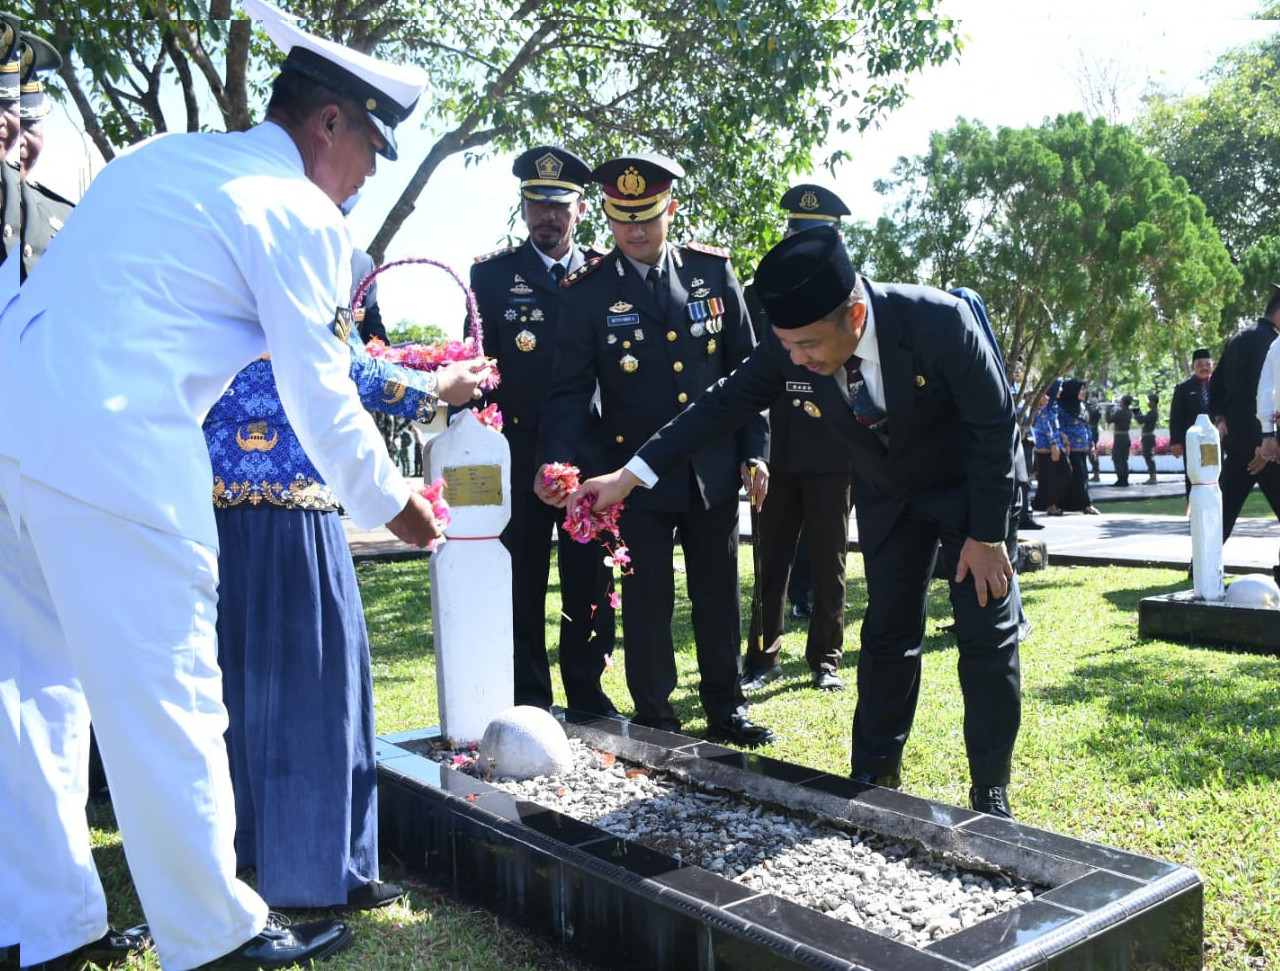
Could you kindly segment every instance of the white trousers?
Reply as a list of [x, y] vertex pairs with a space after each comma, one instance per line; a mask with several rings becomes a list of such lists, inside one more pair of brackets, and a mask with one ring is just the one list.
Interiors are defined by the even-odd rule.
[[[258, 933], [265, 924], [267, 905], [235, 876], [234, 805], [223, 733], [228, 725], [216, 655], [216, 553], [205, 546], [118, 518], [30, 480], [20, 479], [20, 534], [0, 519], [0, 634], [17, 647], [19, 787], [0, 788], [0, 820], [18, 821], [0, 849], [0, 893], [17, 889], [18, 938], [24, 965], [47, 960], [100, 937], [107, 928], [105, 899], [91, 856], [86, 819], [88, 726], [90, 709], [129, 866], [164, 971], [186, 971], [226, 953]], [[4, 760], [10, 758], [13, 699], [7, 660], [0, 676], [4, 707]]]

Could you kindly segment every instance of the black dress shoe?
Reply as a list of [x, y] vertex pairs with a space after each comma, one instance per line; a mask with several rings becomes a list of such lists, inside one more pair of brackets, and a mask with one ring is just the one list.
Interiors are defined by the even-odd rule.
[[[148, 950], [153, 944], [148, 925], [143, 924], [119, 932], [109, 929], [102, 937], [67, 954], [43, 962], [22, 966], [24, 971], [69, 971], [82, 968], [89, 962], [104, 967], [123, 961], [133, 955]], [[9, 957], [0, 963], [0, 968], [19, 968], [20, 947], [16, 945], [9, 948]]]
[[1010, 820], [1015, 820], [1008, 802], [1006, 787], [1002, 785], [973, 785], [969, 791], [969, 800], [971, 808], [979, 812]]
[[899, 773], [894, 773], [879, 775], [869, 772], [851, 772], [850, 778], [857, 783], [877, 786], [896, 790], [901, 789], [902, 781]]
[[812, 679], [812, 686], [816, 689], [828, 691], [842, 691], [845, 686], [843, 681], [838, 675], [831, 671], [821, 670], [814, 673]]
[[740, 686], [743, 691], [759, 691], [769, 683], [782, 677], [784, 673], [779, 663], [767, 668], [748, 667], [740, 679]]
[[812, 617], [812, 608], [811, 604], [803, 603], [794, 603], [791, 609], [791, 617], [798, 619], [807, 619]]
[[1025, 520], [1020, 520], [1018, 524], [1018, 528], [1020, 531], [1031, 530], [1040, 530], [1045, 528], [1043, 524], [1033, 519], [1029, 519]]
[[734, 713], [727, 719], [708, 723], [707, 738], [713, 741], [725, 741], [748, 747], [753, 747], [774, 742], [778, 736], [767, 727], [753, 723], [747, 715], [742, 713]]
[[349, 892], [345, 909], [350, 911], [359, 910], [369, 910], [381, 908], [405, 897], [407, 890], [402, 886], [394, 883], [375, 880], [365, 883]]
[[325, 958], [344, 948], [350, 943], [352, 936], [350, 929], [340, 920], [326, 919], [293, 926], [280, 915], [273, 913], [268, 916], [267, 924], [262, 932], [235, 950], [207, 966], [218, 969], [265, 969], [282, 968], [297, 964], [307, 966], [308, 962]]

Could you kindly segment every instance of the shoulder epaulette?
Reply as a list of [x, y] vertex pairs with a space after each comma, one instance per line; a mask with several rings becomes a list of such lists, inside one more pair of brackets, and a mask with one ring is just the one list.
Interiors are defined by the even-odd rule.
[[593, 257], [576, 269], [565, 276], [560, 283], [560, 287], [568, 287], [573, 285], [593, 272], [601, 265], [602, 261], [601, 257]]
[[683, 244], [683, 248], [697, 252], [725, 259], [729, 259], [731, 255], [731, 250], [725, 247], [721, 247], [695, 241], [688, 241]]
[[70, 207], [74, 207], [75, 203], [58, 193], [44, 185], [29, 179], [26, 184], [29, 189], [39, 193], [50, 200], [64, 204]]
[[477, 264], [484, 263], [497, 258], [513, 253], [515, 249], [510, 245], [491, 252], [475, 257], [473, 263]]
[[609, 250], [601, 248], [594, 244], [586, 246], [581, 247], [585, 259], [590, 260], [603, 258]]

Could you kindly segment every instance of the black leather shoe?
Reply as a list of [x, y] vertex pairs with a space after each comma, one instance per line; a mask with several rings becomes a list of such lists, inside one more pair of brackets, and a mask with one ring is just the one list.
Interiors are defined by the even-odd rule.
[[[102, 937], [67, 954], [46, 961], [24, 966], [22, 971], [71, 971], [82, 968], [89, 962], [104, 967], [123, 961], [133, 955], [150, 949], [153, 943], [147, 925], [143, 924], [118, 932], [110, 929]], [[0, 961], [0, 969], [19, 968], [20, 948], [16, 945], [8, 948], [9, 956]]]
[[774, 742], [778, 736], [767, 727], [753, 723], [746, 714], [735, 713], [725, 720], [716, 722], [709, 722], [707, 730], [707, 739], [714, 741], [726, 741], [748, 747], [753, 747]]
[[849, 778], [858, 783], [872, 785], [897, 790], [901, 789], [902, 783], [900, 774], [895, 773], [879, 775], [869, 772], [852, 772]]
[[1010, 820], [1015, 820], [1008, 802], [1006, 787], [1002, 785], [973, 785], [969, 791], [969, 800], [971, 808], [979, 812]]
[[782, 677], [784, 672], [779, 664], [775, 664], [767, 668], [760, 668], [748, 667], [740, 679], [740, 686], [743, 691], [759, 691], [769, 683]]
[[350, 929], [340, 920], [328, 919], [292, 926], [280, 915], [273, 913], [268, 916], [267, 924], [262, 932], [239, 947], [208, 966], [219, 970], [240, 968], [245, 970], [282, 968], [297, 964], [307, 966], [308, 962], [325, 958], [343, 949], [350, 943], [352, 936]]
[[812, 686], [816, 689], [828, 691], [843, 691], [845, 686], [843, 681], [838, 675], [831, 671], [821, 670], [814, 673], [812, 679]]
[[401, 899], [408, 893], [403, 886], [390, 882], [370, 881], [350, 891], [347, 898], [346, 910], [369, 910], [381, 908]]
[[1045, 528], [1043, 524], [1033, 519], [1027, 519], [1025, 520], [1020, 520], [1018, 524], [1019, 531], [1034, 530], [1040, 530]]
[[791, 609], [791, 617], [798, 619], [807, 619], [812, 617], [812, 605], [803, 603], [794, 603]]

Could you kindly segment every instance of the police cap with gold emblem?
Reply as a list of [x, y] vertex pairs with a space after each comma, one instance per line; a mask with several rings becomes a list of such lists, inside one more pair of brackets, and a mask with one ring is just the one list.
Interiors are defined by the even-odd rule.
[[810, 231], [787, 237], [764, 256], [758, 266], [754, 278], [755, 288], [774, 326], [783, 329], [800, 328], [816, 322], [840, 306], [848, 297], [857, 283], [857, 273], [852, 264], [840, 233], [832, 226], [824, 225]]
[[44, 119], [50, 112], [51, 106], [40, 76], [41, 72], [56, 70], [62, 63], [62, 58], [54, 46], [44, 39], [23, 31], [20, 41], [20, 116], [23, 123], [31, 123]]
[[603, 209], [610, 218], [625, 222], [643, 222], [656, 218], [666, 207], [670, 199], [672, 182], [686, 174], [679, 163], [663, 155], [645, 152], [611, 159], [599, 165], [591, 174], [591, 179], [602, 186], [604, 196]]
[[0, 11], [0, 103], [10, 104], [19, 100], [19, 91], [21, 66], [20, 61], [20, 19], [6, 11]]
[[520, 179], [521, 197], [537, 201], [561, 203], [573, 202], [584, 192], [586, 183], [591, 180], [591, 167], [576, 154], [558, 146], [537, 146], [524, 152], [515, 159], [511, 172]]
[[804, 183], [792, 187], [781, 198], [780, 205], [788, 214], [788, 230], [793, 233], [813, 228], [817, 226], [838, 224], [841, 216], [850, 214], [850, 210], [834, 192], [815, 184]]
[[288, 54], [280, 72], [293, 72], [355, 101], [362, 106], [369, 120], [386, 141], [379, 153], [393, 162], [398, 156], [393, 128], [411, 114], [427, 82], [427, 74], [417, 66], [392, 64], [350, 49], [335, 42], [308, 34], [294, 23], [296, 18], [262, 0], [244, 0], [246, 11], [252, 19], [261, 21], [263, 28], [276, 46]]

